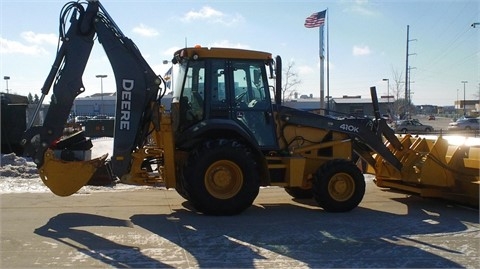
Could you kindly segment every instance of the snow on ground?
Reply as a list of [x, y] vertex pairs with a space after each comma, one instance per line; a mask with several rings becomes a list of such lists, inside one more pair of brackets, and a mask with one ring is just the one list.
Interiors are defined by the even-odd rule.
[[[11, 153], [9, 154], [1, 154], [0, 167], [0, 194], [5, 193], [27, 193], [50, 192], [50, 191], [43, 183], [40, 177], [36, 166], [31, 158], [20, 157], [15, 155], [15, 153]], [[106, 153], [108, 153], [111, 157], [113, 150], [113, 138], [98, 138], [92, 140], [93, 145], [91, 158], [99, 157]], [[110, 186], [84, 186], [78, 193], [83, 194], [95, 191], [126, 190], [135, 189], [142, 189], [153, 188], [146, 186], [136, 186], [117, 183]]]
[[[19, 193], [42, 192], [50, 192], [50, 190], [45, 186], [40, 178], [36, 167], [31, 158], [26, 158], [17, 156], [13, 153], [9, 154], [1, 154], [0, 169], [0, 193]], [[93, 146], [92, 151], [91, 158], [96, 158], [101, 156], [106, 153], [110, 156], [112, 156], [113, 148], [113, 138], [102, 138], [92, 139]], [[137, 189], [146, 189], [154, 187], [142, 186], [136, 186], [117, 183], [110, 186], [84, 186], [78, 193], [83, 194], [95, 191], [128, 190]], [[455, 139], [462, 141], [455, 143], [448, 141], [453, 144], [468, 144], [480, 145], [480, 139], [478, 138], [467, 139], [463, 138], [459, 139], [455, 137], [451, 139]], [[368, 178], [366, 174], [366, 179], [368, 180], [374, 176]]]

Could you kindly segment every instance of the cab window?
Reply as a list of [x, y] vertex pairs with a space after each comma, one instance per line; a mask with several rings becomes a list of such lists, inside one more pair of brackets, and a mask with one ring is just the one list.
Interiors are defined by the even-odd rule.
[[179, 101], [180, 103], [180, 110], [181, 115], [184, 119], [185, 125], [190, 125], [203, 119], [204, 115], [204, 110], [205, 101], [204, 103], [205, 91], [205, 61], [192, 61], [186, 70], [186, 74], [183, 86], [183, 90]]

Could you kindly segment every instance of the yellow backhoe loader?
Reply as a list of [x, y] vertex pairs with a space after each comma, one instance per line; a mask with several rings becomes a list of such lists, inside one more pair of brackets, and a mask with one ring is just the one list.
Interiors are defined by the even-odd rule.
[[[416, 192], [426, 196], [440, 196], [468, 202], [478, 200], [478, 148], [462, 146], [453, 148], [441, 138], [435, 141], [407, 136], [399, 140], [392, 130], [380, 116], [375, 88], [371, 89], [375, 118], [337, 118], [289, 108], [281, 104], [282, 61], [279, 56], [273, 57], [270, 53], [239, 49], [194, 47], [181, 49], [174, 53], [172, 61], [177, 67], [176, 79], [171, 106], [166, 108], [161, 103], [165, 90], [163, 78], [155, 74], [133, 42], [124, 35], [99, 1], [67, 2], [62, 11], [61, 20], [69, 20], [70, 28], [61, 27], [60, 35], [61, 43], [54, 63], [43, 86], [40, 105], [53, 86], [52, 101], [42, 126], [29, 126], [22, 140], [26, 155], [32, 157], [38, 168], [42, 181], [58, 196], [70, 196], [98, 175], [107, 173], [129, 184], [162, 184], [168, 188], [174, 188], [200, 212], [215, 215], [227, 215], [238, 214], [250, 206], [258, 194], [260, 186], [281, 186], [293, 197], [302, 198], [313, 197], [324, 210], [332, 212], [344, 212], [354, 209], [362, 201], [365, 191], [364, 172], [375, 174], [377, 185]], [[96, 37], [102, 45], [114, 70], [117, 92], [113, 155], [89, 160], [87, 153], [92, 149], [92, 141], [81, 132], [63, 138], [62, 133], [75, 98], [84, 91], [82, 76]]]

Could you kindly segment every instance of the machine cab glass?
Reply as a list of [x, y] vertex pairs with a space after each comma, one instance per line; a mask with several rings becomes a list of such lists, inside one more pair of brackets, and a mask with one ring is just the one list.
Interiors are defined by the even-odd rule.
[[276, 144], [274, 123], [270, 95], [265, 68], [265, 64], [261, 61], [231, 61], [232, 86], [231, 91], [233, 92], [232, 105], [232, 118], [248, 129], [250, 133], [254, 136], [260, 147], [272, 147]]
[[186, 62], [180, 66], [179, 78], [183, 78], [183, 82], [178, 83], [174, 95], [179, 104], [180, 115], [179, 122], [179, 130], [183, 130], [201, 121], [211, 119], [229, 119], [234, 121], [251, 135], [261, 148], [271, 149], [276, 147], [275, 130], [269, 89], [264, 61], [256, 60], [201, 59], [199, 60]]

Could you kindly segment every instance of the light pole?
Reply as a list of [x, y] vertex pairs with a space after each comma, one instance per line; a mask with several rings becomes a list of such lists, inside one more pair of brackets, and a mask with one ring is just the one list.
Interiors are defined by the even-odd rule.
[[458, 116], [458, 112], [460, 108], [459, 95], [459, 89], [457, 89], [457, 93], [456, 102], [455, 111], [456, 117]]
[[389, 98], [389, 79], [384, 78], [383, 81], [387, 81], [387, 105], [388, 111], [390, 114], [390, 108], [389, 110], [390, 105]]
[[96, 75], [97, 78], [100, 78], [101, 82], [101, 113], [105, 114], [104, 110], [103, 97], [103, 78], [105, 78], [108, 76], [106, 75]]
[[9, 93], [8, 82], [8, 80], [11, 78], [8, 76], [4, 76], [4, 80], [6, 81], [6, 89], [7, 95]]
[[469, 82], [467, 81], [461, 81], [462, 84], [463, 82], [464, 87], [464, 91], [463, 104], [464, 118], [466, 115], [466, 97], [465, 88], [465, 84]]

